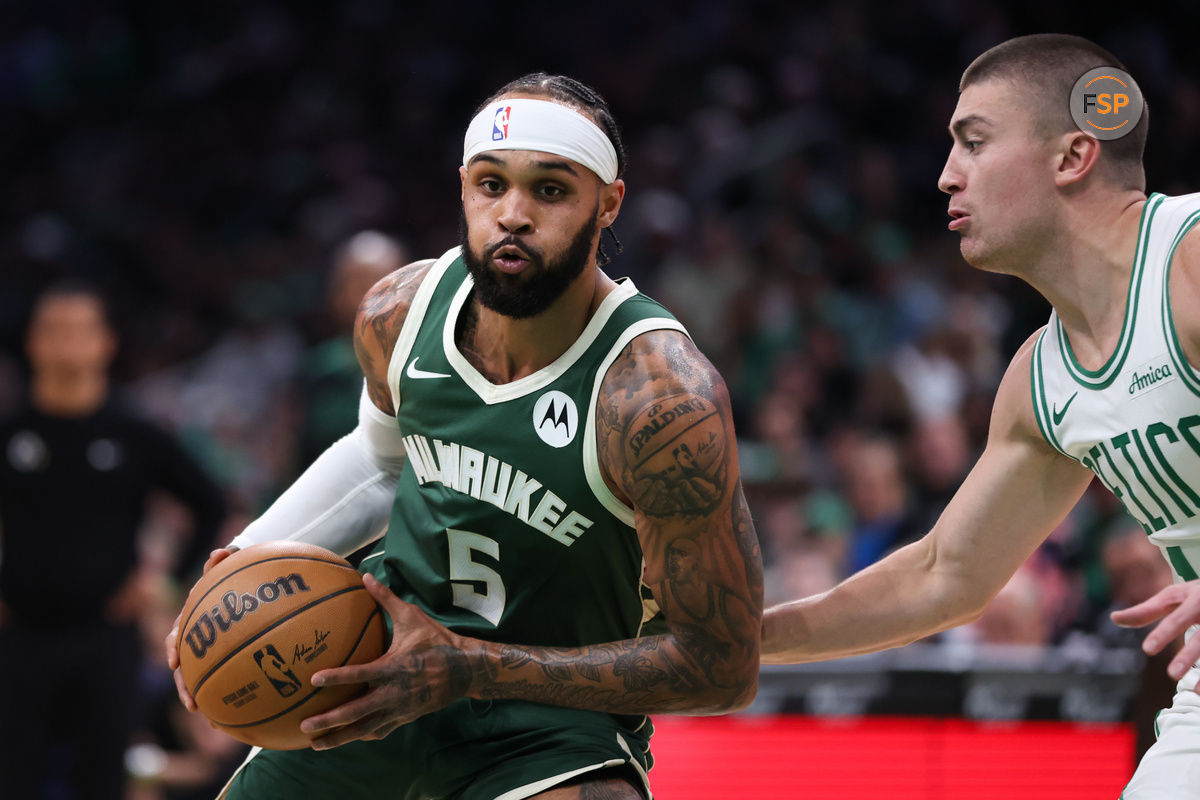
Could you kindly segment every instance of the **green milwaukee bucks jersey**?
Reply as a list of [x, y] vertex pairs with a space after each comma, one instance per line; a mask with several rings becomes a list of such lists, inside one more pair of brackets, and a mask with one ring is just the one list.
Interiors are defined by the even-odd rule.
[[524, 378], [501, 386], [490, 383], [458, 351], [453, 333], [474, 285], [456, 247], [436, 262], [418, 290], [390, 362], [388, 377], [408, 455], [381, 554], [363, 564], [397, 593], [454, 631], [488, 640], [543, 646], [579, 646], [637, 637], [656, 610], [642, 582], [644, 562], [631, 511], [605, 486], [597, 461], [595, 410], [602, 378], [621, 350], [638, 334], [657, 329], [684, 330], [660, 305], [638, 293], [631, 281], [624, 281], [603, 301], [579, 338], [552, 364]]
[[1123, 328], [1116, 350], [1102, 367], [1091, 372], [1077, 362], [1060, 321], [1055, 313], [1035, 344], [1032, 362], [1033, 403], [1041, 431], [1051, 446], [1089, 468], [1118, 498], [1164, 552], [1179, 580], [1195, 579], [1200, 568], [1200, 373], [1187, 362], [1174, 327], [1168, 294], [1170, 262], [1182, 238], [1200, 218], [1200, 194], [1172, 198], [1154, 194], [1143, 209]]

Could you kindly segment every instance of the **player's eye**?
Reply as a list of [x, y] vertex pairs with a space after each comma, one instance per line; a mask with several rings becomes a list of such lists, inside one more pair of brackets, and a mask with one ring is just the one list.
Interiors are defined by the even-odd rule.
[[484, 178], [479, 181], [479, 185], [485, 192], [492, 193], [498, 193], [503, 190], [503, 184], [498, 180], [494, 178]]
[[540, 193], [545, 197], [551, 199], [558, 199], [565, 195], [565, 191], [562, 187], [552, 184], [547, 184], [540, 187]]
[[981, 141], [974, 139], [966, 139], [963, 144], [964, 148], [971, 152], [975, 151], [982, 143]]

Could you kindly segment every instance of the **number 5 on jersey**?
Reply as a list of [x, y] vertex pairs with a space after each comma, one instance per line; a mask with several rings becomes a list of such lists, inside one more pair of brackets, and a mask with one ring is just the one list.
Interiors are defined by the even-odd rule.
[[[499, 562], [499, 542], [480, 534], [447, 528], [449, 551], [449, 576], [452, 587], [452, 601], [454, 605], [477, 614], [497, 626], [503, 614], [506, 598], [506, 591], [501, 576], [493, 569], [475, 560], [474, 556], [476, 552], [484, 554]], [[476, 586], [483, 583], [483, 592], [479, 591]]]

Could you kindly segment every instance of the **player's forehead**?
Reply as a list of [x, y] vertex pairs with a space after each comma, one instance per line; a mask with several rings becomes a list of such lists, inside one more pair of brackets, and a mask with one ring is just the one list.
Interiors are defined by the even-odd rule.
[[1025, 126], [1032, 117], [1035, 98], [1028, 97], [1013, 80], [993, 79], [971, 84], [960, 93], [957, 104], [948, 126], [952, 135], [963, 133], [972, 129], [1001, 131]]
[[471, 158], [468, 170], [486, 170], [512, 174], [533, 173], [549, 173], [558, 175], [565, 179], [582, 177], [590, 173], [587, 168], [575, 161], [560, 155], [536, 150], [525, 150], [503, 149], [484, 151]]

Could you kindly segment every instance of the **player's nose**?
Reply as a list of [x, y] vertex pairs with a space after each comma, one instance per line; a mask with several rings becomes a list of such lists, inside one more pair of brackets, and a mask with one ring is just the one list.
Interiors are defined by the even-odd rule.
[[497, 220], [498, 224], [509, 233], [520, 233], [532, 230], [533, 220], [530, 204], [532, 200], [519, 191], [510, 190], [500, 199]]
[[939, 189], [948, 194], [953, 194], [963, 189], [965, 184], [965, 178], [962, 172], [958, 167], [952, 150], [946, 161], [937, 183]]

